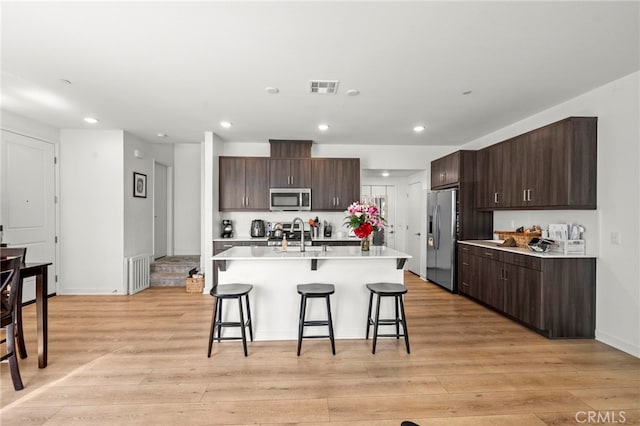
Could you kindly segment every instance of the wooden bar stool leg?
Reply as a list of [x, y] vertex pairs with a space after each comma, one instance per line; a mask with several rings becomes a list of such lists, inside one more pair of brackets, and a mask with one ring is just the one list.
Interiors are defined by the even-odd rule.
[[401, 296], [395, 296], [394, 298], [395, 312], [395, 319], [396, 335], [396, 339], [399, 340], [400, 334], [399, 327], [400, 327], [399, 306], [399, 301]]
[[328, 294], [326, 297], [326, 301], [328, 320], [329, 333], [332, 350], [333, 355], [335, 355], [335, 344], [333, 327], [330, 303], [330, 297]]
[[367, 319], [366, 338], [367, 341], [369, 337], [370, 327], [372, 320], [371, 316], [372, 310], [373, 293], [371, 292], [370, 294], [369, 301]]
[[221, 337], [222, 325], [223, 315], [222, 317], [223, 311], [223, 303], [224, 299], [220, 299], [218, 305], [217, 304], [218, 310], [217, 320], [218, 334], [218, 342], [221, 342]]
[[240, 324], [242, 339], [245, 358], [246, 356], [247, 358], [248, 354], [246, 336], [245, 324], [244, 317], [242, 301], [242, 297], [238, 297], [239, 308]]
[[208, 356], [210, 359], [211, 355], [213, 343], [216, 325], [217, 312], [218, 308], [218, 298], [215, 298], [214, 305], [214, 309], [213, 309], [211, 326], [210, 331], [208, 350]]
[[247, 324], [249, 328], [250, 339], [253, 343], [253, 339], [252, 320], [250, 306], [249, 296], [247, 293], [246, 297], [247, 317], [248, 317]]
[[304, 330], [305, 313], [306, 309], [306, 303], [307, 299], [306, 295], [301, 295], [301, 303], [299, 321], [298, 343], [297, 352], [297, 356], [299, 356], [301, 351], [301, 347]]
[[402, 323], [404, 332], [404, 336], [408, 355], [410, 352], [409, 338], [406, 320], [403, 299], [402, 295], [401, 297], [400, 295], [400, 305], [402, 317]]
[[373, 345], [372, 354], [375, 354], [376, 347], [378, 334], [379, 312], [380, 314], [380, 303], [381, 299], [379, 294], [378, 293], [376, 300], [377, 301], [376, 312], [374, 323], [374, 328]]

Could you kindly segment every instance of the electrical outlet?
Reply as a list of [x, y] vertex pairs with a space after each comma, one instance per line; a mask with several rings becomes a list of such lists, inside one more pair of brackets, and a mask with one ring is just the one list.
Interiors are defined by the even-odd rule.
[[621, 244], [620, 237], [620, 233], [616, 231], [610, 233], [610, 240], [611, 244], [615, 245], [619, 245]]

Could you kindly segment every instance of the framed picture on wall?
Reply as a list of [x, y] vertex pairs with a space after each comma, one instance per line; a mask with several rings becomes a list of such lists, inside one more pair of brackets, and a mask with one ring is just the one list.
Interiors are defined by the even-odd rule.
[[147, 196], [147, 175], [135, 172], [133, 174], [133, 197], [146, 198]]

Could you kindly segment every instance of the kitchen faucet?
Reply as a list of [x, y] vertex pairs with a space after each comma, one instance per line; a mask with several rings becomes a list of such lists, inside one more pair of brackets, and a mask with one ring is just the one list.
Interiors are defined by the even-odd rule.
[[300, 250], [301, 252], [305, 252], [305, 242], [304, 225], [304, 221], [299, 217], [295, 217], [292, 222], [292, 232], [295, 228], [296, 221], [300, 221], [301, 231], [301, 246]]

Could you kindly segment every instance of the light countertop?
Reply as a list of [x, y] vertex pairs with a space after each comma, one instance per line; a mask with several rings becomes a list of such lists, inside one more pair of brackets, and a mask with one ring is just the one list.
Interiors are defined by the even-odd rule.
[[289, 247], [287, 251], [283, 251], [279, 246], [261, 246], [251, 247], [242, 246], [238, 247], [233, 247], [212, 257], [212, 260], [288, 260], [311, 259], [345, 259], [354, 260], [377, 259], [407, 259], [413, 257], [406, 253], [382, 246], [371, 246], [370, 251], [362, 251], [359, 246], [327, 246], [327, 251], [323, 251], [323, 246], [318, 246], [306, 247], [305, 252], [301, 252], [299, 247]]
[[[268, 237], [261, 237], [239, 236], [235, 236], [231, 238], [214, 238], [213, 241], [216, 242], [237, 241], [241, 242], [250, 241], [268, 241]], [[333, 236], [331, 237], [323, 237], [311, 238], [311, 241], [326, 243], [336, 242], [353, 241], [359, 241], [358, 237], [347, 237], [349, 236], [341, 237], [337, 237]]]
[[587, 253], [571, 253], [563, 254], [565, 253], [551, 251], [545, 253], [535, 252], [527, 248], [519, 247], [503, 247], [498, 245], [503, 242], [501, 240], [468, 240], [464, 241], [458, 241], [459, 244], [466, 244], [485, 248], [489, 248], [513, 253], [537, 257], [544, 258], [596, 258], [597, 256]]

